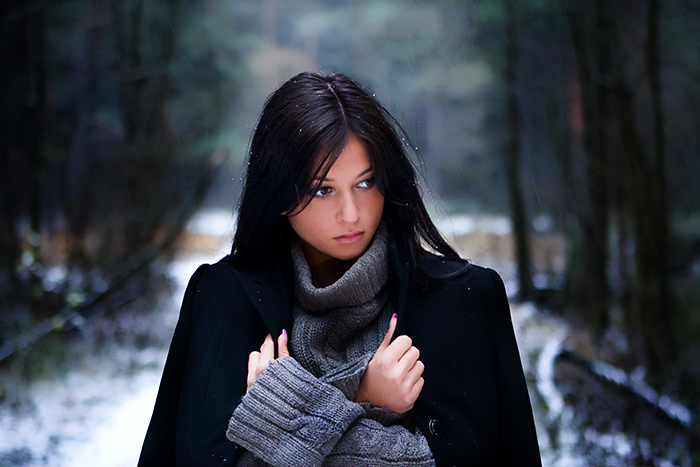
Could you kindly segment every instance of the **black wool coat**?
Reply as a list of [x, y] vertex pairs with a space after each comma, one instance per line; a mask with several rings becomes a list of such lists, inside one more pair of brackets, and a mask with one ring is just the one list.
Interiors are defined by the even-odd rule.
[[[391, 275], [388, 283], [397, 307], [398, 321], [394, 337], [406, 333], [420, 351], [420, 359], [425, 364], [423, 389], [412, 410], [415, 419], [428, 441], [438, 466], [540, 466], [541, 462], [530, 403], [516, 343], [503, 282], [496, 272], [473, 265], [460, 275], [437, 285], [429, 286], [409, 277], [408, 264], [400, 261], [394, 248], [390, 248]], [[292, 306], [294, 299], [294, 279], [290, 259], [241, 271], [225, 262], [200, 266], [189, 282], [163, 374], [153, 414], [142, 449], [139, 466], [185, 466], [234, 465], [242, 449], [225, 438], [228, 421], [246, 391], [247, 362], [249, 353], [259, 348], [268, 332], [277, 337], [283, 329], [293, 332]], [[441, 273], [454, 271], [460, 264], [429, 256], [422, 263], [426, 270]]]

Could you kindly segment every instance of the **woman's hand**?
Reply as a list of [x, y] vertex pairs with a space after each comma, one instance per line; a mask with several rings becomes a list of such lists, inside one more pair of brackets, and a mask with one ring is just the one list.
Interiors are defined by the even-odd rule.
[[[247, 391], [267, 367], [270, 362], [275, 359], [274, 350], [274, 345], [271, 334], [268, 334], [260, 348], [260, 351], [254, 351], [249, 354], [247, 382]], [[278, 358], [283, 358], [289, 356], [289, 352], [287, 347], [288, 339], [286, 331], [284, 329], [278, 338]]]
[[396, 314], [391, 319], [389, 329], [383, 341], [368, 366], [361, 380], [359, 388], [355, 398], [356, 402], [370, 401], [373, 406], [387, 408], [397, 413], [402, 414], [410, 410], [413, 406], [424, 385], [424, 380], [422, 376], [424, 365], [419, 359], [420, 351], [412, 345], [412, 340], [406, 335], [399, 336], [392, 343], [391, 341], [397, 322]]

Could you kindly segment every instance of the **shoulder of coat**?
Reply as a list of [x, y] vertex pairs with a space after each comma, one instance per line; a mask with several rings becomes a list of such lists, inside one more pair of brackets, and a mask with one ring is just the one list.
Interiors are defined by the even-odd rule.
[[469, 291], [475, 291], [483, 293], [492, 294], [497, 291], [498, 285], [503, 283], [498, 273], [492, 269], [475, 264], [471, 262], [464, 262], [456, 261], [433, 255], [431, 255], [420, 258], [420, 266], [425, 272], [434, 276], [443, 278], [436, 281], [432, 280], [424, 284], [419, 280], [417, 285], [423, 285], [422, 289], [441, 288], [464, 288]]

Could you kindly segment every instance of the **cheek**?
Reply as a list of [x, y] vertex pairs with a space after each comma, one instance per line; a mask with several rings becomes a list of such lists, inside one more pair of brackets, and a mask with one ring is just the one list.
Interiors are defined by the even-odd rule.
[[384, 197], [377, 190], [376, 195], [372, 197], [371, 202], [370, 208], [374, 218], [376, 219], [380, 219], [382, 215], [384, 206]]
[[312, 239], [320, 230], [320, 226], [324, 225], [323, 220], [319, 218], [319, 213], [315, 210], [308, 206], [305, 210], [298, 214], [289, 218], [290, 224], [299, 237], [306, 240]]

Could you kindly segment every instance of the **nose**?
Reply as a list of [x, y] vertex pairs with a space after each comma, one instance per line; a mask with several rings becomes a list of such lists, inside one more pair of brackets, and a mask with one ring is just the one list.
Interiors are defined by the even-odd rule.
[[360, 212], [359, 205], [356, 198], [352, 192], [343, 194], [340, 200], [340, 205], [338, 211], [338, 221], [346, 223], [354, 223], [358, 221], [360, 216]]

